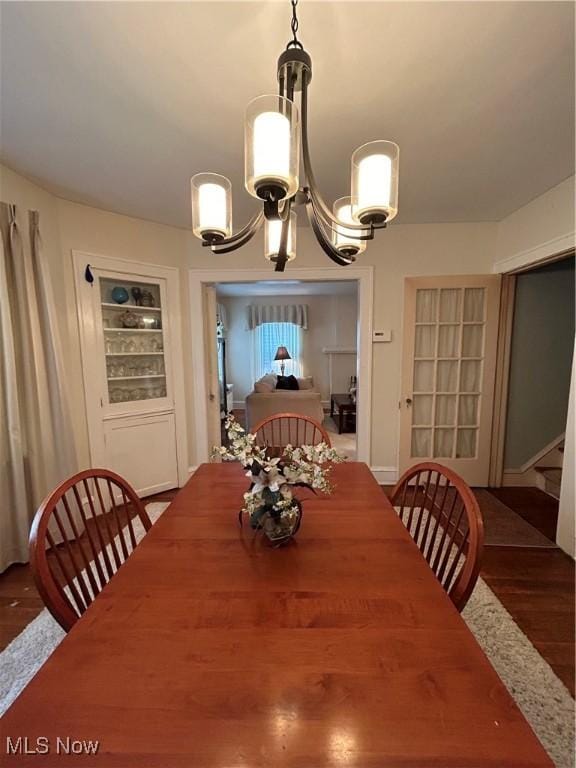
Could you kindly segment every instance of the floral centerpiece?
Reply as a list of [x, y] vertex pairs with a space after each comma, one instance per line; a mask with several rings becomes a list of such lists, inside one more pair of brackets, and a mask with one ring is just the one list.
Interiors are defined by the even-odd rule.
[[294, 494], [293, 489], [299, 487], [326, 493], [331, 493], [330, 476], [331, 464], [344, 461], [345, 457], [325, 443], [295, 447], [288, 445], [282, 449], [282, 457], [270, 458], [265, 447], [256, 444], [256, 436], [245, 431], [230, 414], [224, 422], [230, 445], [213, 448], [213, 456], [226, 460], [238, 460], [247, 470], [246, 474], [251, 480], [250, 488], [244, 495], [244, 505], [239, 514], [240, 522], [243, 515], [247, 516], [253, 530], [262, 530], [271, 541], [277, 544], [285, 543], [294, 536], [300, 525], [302, 514], [301, 503]]

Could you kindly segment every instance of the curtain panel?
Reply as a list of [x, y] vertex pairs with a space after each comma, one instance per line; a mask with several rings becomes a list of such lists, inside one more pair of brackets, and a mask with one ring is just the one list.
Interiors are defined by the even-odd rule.
[[285, 361], [285, 375], [294, 375], [299, 378], [303, 375], [302, 356], [302, 329], [294, 323], [264, 323], [255, 329], [253, 334], [254, 348], [255, 376], [256, 380], [269, 373], [280, 373], [280, 362], [273, 359], [279, 346], [285, 346], [291, 356], [290, 360]]
[[266, 323], [291, 323], [304, 330], [308, 330], [308, 306], [303, 304], [295, 305], [249, 305], [247, 308], [247, 329], [252, 330]]
[[2, 501], [0, 512], [0, 573], [13, 562], [26, 562], [28, 558], [28, 532], [36, 509], [48, 491], [78, 469], [68, 402], [67, 390], [49, 270], [42, 253], [38, 212], [29, 212], [28, 237], [24, 237], [19, 226], [16, 206], [0, 202], [0, 497]]

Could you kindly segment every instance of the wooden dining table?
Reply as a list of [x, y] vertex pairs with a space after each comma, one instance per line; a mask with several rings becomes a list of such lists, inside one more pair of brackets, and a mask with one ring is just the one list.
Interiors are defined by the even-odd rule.
[[[7, 712], [1, 723], [0, 765], [4, 766], [84, 766], [126, 768], [324, 768], [330, 766], [361, 768], [545, 768], [553, 765], [458, 612], [454, 608], [365, 464], [348, 462], [333, 469], [334, 494], [316, 497], [302, 489], [304, 516], [298, 536], [285, 547], [273, 548], [237, 519], [248, 480], [239, 464], [202, 465]], [[98, 742], [96, 754], [65, 754], [62, 744]], [[46, 754], [23, 754], [22, 745], [34, 750], [40, 736], [48, 741]]]

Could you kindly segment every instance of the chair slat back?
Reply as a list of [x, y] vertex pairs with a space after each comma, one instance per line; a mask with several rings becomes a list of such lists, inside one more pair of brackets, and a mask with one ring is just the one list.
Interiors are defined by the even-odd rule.
[[151, 522], [143, 504], [132, 487], [120, 476], [106, 469], [90, 469], [76, 474], [57, 487], [41, 504], [33, 521], [30, 534], [30, 562], [37, 587], [49, 611], [65, 630], [69, 630], [137, 546], [140, 535], [150, 529]]
[[435, 463], [421, 463], [409, 469], [401, 478], [393, 490], [391, 500], [406, 527], [441, 584], [460, 612], [469, 598], [479, 575], [484, 536], [483, 521], [478, 503], [471, 489], [459, 475], [447, 468]]
[[266, 447], [272, 454], [277, 454], [289, 444], [295, 447], [306, 445], [317, 445], [324, 442], [331, 448], [331, 443], [328, 434], [321, 424], [309, 417], [293, 413], [279, 413], [262, 420], [255, 428], [256, 444], [262, 447]]

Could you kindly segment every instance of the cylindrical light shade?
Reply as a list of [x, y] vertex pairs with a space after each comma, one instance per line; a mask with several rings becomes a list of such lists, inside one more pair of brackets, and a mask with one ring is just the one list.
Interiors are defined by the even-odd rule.
[[399, 148], [394, 142], [386, 141], [374, 141], [363, 145], [352, 154], [352, 194], [353, 216], [356, 221], [363, 224], [376, 224], [391, 220], [396, 216], [398, 209], [398, 182]]
[[207, 173], [199, 173], [191, 178], [192, 215], [193, 233], [202, 239], [216, 242], [232, 235], [232, 214], [231, 183], [227, 178], [219, 174]]
[[[334, 246], [343, 254], [347, 256], [352, 256], [364, 251], [366, 248], [366, 240], [357, 239], [358, 235], [366, 234], [366, 231], [350, 229], [339, 224], [332, 226], [332, 241]], [[357, 225], [358, 222], [353, 218], [352, 206], [350, 197], [342, 197], [335, 201], [333, 208], [334, 217], [338, 219], [339, 222]]]
[[247, 107], [245, 121], [245, 185], [248, 192], [256, 198], [278, 200], [291, 196], [297, 191], [299, 183], [299, 172], [300, 138], [298, 110], [292, 101], [277, 95], [266, 95], [254, 99]]
[[[269, 260], [275, 262], [277, 258], [280, 247], [282, 221], [278, 220], [265, 220], [265, 257]], [[291, 211], [289, 221], [289, 225], [287, 243], [287, 260], [292, 261], [296, 256], [297, 215], [295, 211]]]

